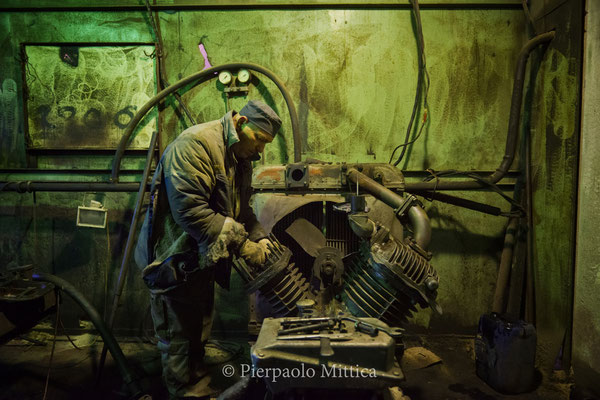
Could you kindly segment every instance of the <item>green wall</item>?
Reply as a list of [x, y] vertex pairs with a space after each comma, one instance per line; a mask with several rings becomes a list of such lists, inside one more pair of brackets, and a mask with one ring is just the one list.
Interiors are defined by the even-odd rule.
[[[160, 27], [164, 43], [166, 75], [170, 84], [201, 69], [205, 63], [197, 47], [201, 40], [213, 65], [236, 61], [253, 62], [269, 68], [282, 78], [296, 103], [303, 140], [303, 156], [336, 162], [388, 162], [392, 148], [403, 140], [412, 107], [417, 75], [416, 43], [409, 4], [345, 7], [339, 1], [333, 6], [206, 7], [160, 8]], [[429, 123], [421, 139], [411, 149], [401, 167], [408, 171], [456, 169], [492, 172], [500, 163], [504, 149], [516, 56], [527, 38], [525, 18], [517, 2], [501, 2], [454, 7], [452, 2], [430, 4], [421, 10], [428, 69], [431, 80], [429, 95]], [[25, 149], [22, 109], [23, 92], [19, 45], [25, 42], [154, 42], [147, 15], [143, 8], [87, 11], [83, 10], [5, 10], [0, 16], [2, 98], [14, 108], [3, 108], [0, 163], [4, 173], [0, 180], [84, 179], [106, 181], [112, 158], [111, 154], [30, 154]], [[31, 194], [2, 193], [0, 243], [4, 260], [22, 263], [35, 262], [40, 269], [58, 273], [84, 289], [101, 309], [104, 286], [104, 267], [109, 269], [109, 293], [114, 287], [134, 202], [134, 194], [98, 194], [110, 212], [110, 252], [107, 260], [106, 232], [74, 227], [76, 208], [85, 194], [38, 193], [34, 209]], [[416, 316], [417, 325], [432, 332], [474, 333], [479, 315], [490, 310], [506, 220], [435, 202], [424, 202], [433, 224], [432, 262], [441, 277], [439, 301], [445, 312], [438, 317], [425, 310]], [[267, 150], [264, 157], [267, 164], [283, 163], [293, 159], [291, 128], [284, 101], [275, 86], [261, 75], [259, 86], [250, 88], [249, 98], [264, 98], [283, 116], [283, 133]], [[225, 101], [215, 80], [189, 89], [182, 97], [198, 122], [219, 118], [225, 111]], [[125, 302], [117, 323], [118, 329], [139, 329], [147, 304], [145, 290], [137, 274], [132, 274], [127, 285]], [[170, 140], [190, 123], [179, 117], [175, 102], [169, 101], [161, 116], [160, 130]], [[246, 321], [222, 304], [217, 328], [242, 329]], [[99, 170], [82, 174], [37, 174], [28, 170], [6, 171], [15, 168], [84, 168]], [[492, 193], [474, 192], [459, 195], [508, 209], [508, 204]], [[128, 157], [123, 164], [131, 180], [139, 179], [142, 157]], [[239, 286], [227, 298], [240, 309], [245, 299]], [[231, 101], [233, 108], [240, 108], [248, 98], [238, 98]], [[544, 283], [552, 294], [556, 289], [554, 281]], [[37, 249], [32, 221], [35, 209]], [[544, 188], [540, 188], [536, 205], [544, 194]], [[75, 320], [78, 311], [67, 311]], [[545, 92], [539, 96], [559, 96]]]

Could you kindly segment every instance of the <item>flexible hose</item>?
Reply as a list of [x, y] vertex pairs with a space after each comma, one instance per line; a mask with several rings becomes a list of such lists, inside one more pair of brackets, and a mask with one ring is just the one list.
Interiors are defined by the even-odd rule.
[[71, 284], [65, 280], [54, 275], [43, 273], [33, 273], [33, 281], [50, 282], [63, 292], [69, 295], [86, 313], [102, 337], [105, 344], [111, 353], [120, 372], [132, 395], [139, 396], [142, 392], [133, 373], [130, 369], [129, 365], [119, 345], [114, 337], [104, 323], [100, 315], [91, 303]]
[[229, 63], [199, 71], [182, 79], [170, 86], [162, 90], [144, 104], [129, 123], [123, 135], [117, 148], [113, 162], [111, 178], [112, 182], [116, 183], [119, 179], [120, 164], [130, 138], [135, 128], [146, 114], [165, 97], [183, 87], [191, 83], [204, 78], [209, 79], [215, 77], [218, 72], [223, 70], [245, 68], [261, 73], [271, 79], [280, 90], [287, 105], [291, 121], [294, 147], [294, 162], [300, 162], [302, 145], [299, 129], [299, 123], [297, 113], [292, 98], [280, 78], [276, 76], [273, 72], [259, 65], [250, 63]]

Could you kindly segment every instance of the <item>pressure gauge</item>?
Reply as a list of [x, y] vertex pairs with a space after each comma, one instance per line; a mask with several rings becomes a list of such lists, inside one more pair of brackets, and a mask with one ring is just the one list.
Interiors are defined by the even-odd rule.
[[224, 70], [220, 72], [218, 76], [218, 80], [224, 85], [228, 85], [232, 80], [232, 75], [229, 71], [225, 70]]
[[250, 81], [251, 75], [250, 71], [246, 69], [241, 69], [238, 71], [237, 80], [241, 83], [246, 83]]

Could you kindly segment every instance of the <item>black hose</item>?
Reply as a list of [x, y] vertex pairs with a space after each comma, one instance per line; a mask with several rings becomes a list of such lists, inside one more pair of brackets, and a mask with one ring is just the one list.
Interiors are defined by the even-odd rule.
[[50, 282], [63, 292], [68, 294], [86, 313], [102, 337], [104, 343], [108, 348], [120, 372], [132, 395], [138, 396], [143, 392], [137, 382], [137, 378], [131, 370], [127, 361], [118, 343], [105, 324], [97, 311], [91, 303], [71, 284], [65, 280], [54, 275], [43, 273], [33, 273], [33, 281]]
[[144, 104], [129, 123], [123, 135], [117, 148], [113, 162], [111, 178], [111, 182], [118, 182], [121, 160], [133, 131], [145, 115], [159, 102], [168, 95], [189, 84], [203, 78], [209, 79], [214, 78], [220, 70], [246, 68], [263, 74], [272, 80], [281, 92], [286, 102], [291, 121], [294, 147], [294, 162], [300, 162], [302, 145], [299, 129], [299, 123], [297, 113], [292, 98], [281, 80], [271, 71], [259, 65], [250, 63], [228, 63], [200, 71], [182, 79], [170, 86], [162, 90]]
[[426, 191], [422, 192], [417, 191], [412, 194], [416, 194], [426, 198], [427, 199], [436, 200], [445, 203], [476, 211], [487, 214], [497, 216], [502, 215], [502, 211], [500, 208], [486, 204], [467, 199], [457, 197], [453, 196], [443, 193], [430, 191]]
[[[507, 137], [504, 156], [500, 165], [495, 172], [488, 176], [483, 178], [487, 183], [493, 184], [499, 181], [506, 173], [510, 167], [514, 159], [517, 141], [519, 134], [519, 127], [524, 83], [527, 61], [531, 51], [541, 44], [549, 42], [555, 37], [555, 32], [551, 31], [537, 36], [527, 42], [520, 51], [515, 71]], [[409, 192], [415, 191], [432, 190], [456, 190], [477, 189], [485, 186], [486, 182], [480, 182], [476, 180], [470, 181], [459, 181], [437, 180], [432, 182], [426, 182], [406, 183], [405, 189]]]

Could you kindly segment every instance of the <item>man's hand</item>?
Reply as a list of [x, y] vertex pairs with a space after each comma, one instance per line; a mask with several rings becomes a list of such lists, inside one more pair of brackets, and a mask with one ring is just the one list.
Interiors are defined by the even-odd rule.
[[258, 243], [254, 242], [250, 240], [246, 240], [240, 249], [240, 255], [245, 261], [254, 266], [259, 266], [265, 263], [267, 257], [269, 253], [266, 243], [267, 239], [263, 239]]
[[215, 263], [220, 259], [229, 257], [229, 250], [232, 249], [234, 250], [240, 247], [246, 240], [248, 235], [243, 225], [239, 223], [230, 217], [226, 217], [222, 229], [217, 238], [208, 248], [207, 252], [207, 256], [211, 263]]
[[270, 250], [268, 245], [271, 245], [271, 241], [267, 238], [266, 238], [259, 240], [258, 244], [262, 246], [265, 252], [267, 258], [271, 253], [271, 250]]

